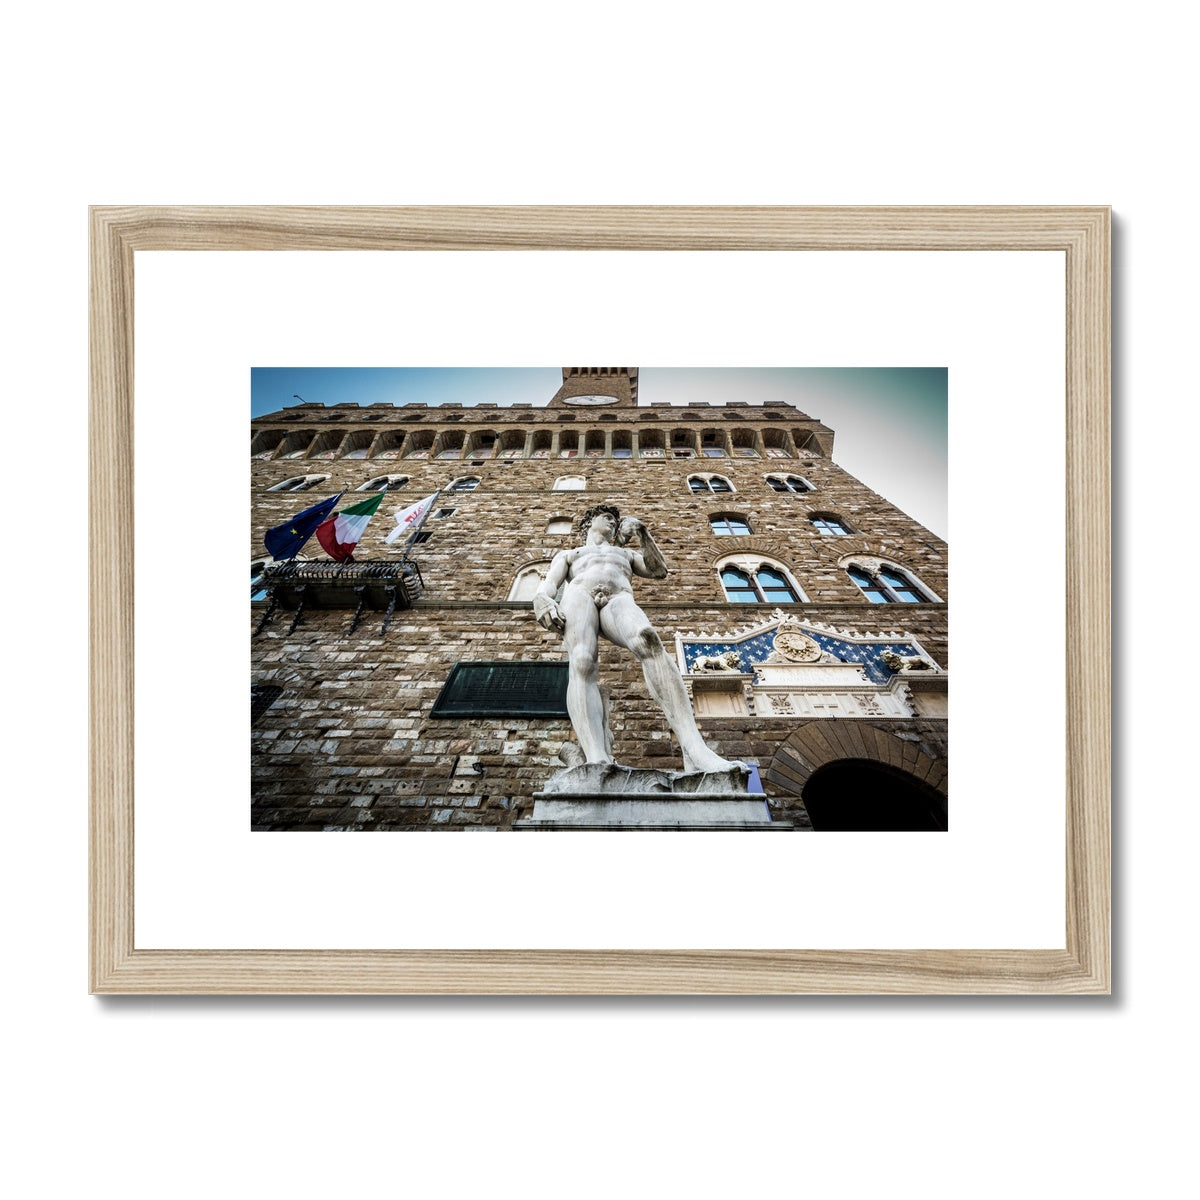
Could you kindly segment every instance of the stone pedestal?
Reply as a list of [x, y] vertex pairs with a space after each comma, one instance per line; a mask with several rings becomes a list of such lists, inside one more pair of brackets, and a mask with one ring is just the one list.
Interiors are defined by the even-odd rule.
[[535, 793], [532, 817], [514, 822], [514, 830], [752, 830], [775, 831], [791, 829], [789, 824], [772, 821], [764, 793], [747, 791], [749, 771], [741, 767], [728, 771], [686, 774], [629, 768], [614, 764], [585, 764], [564, 770], [551, 778], [543, 791]]

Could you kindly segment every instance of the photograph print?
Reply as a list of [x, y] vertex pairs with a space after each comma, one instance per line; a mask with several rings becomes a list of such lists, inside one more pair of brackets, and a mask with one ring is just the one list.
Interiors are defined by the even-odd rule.
[[941, 832], [949, 829], [945, 368], [260, 368], [251, 371], [251, 828], [259, 832], [558, 831]]

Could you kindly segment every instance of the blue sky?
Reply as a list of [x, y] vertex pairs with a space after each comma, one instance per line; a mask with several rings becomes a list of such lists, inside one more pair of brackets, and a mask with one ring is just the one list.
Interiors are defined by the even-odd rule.
[[[639, 402], [685, 404], [784, 400], [835, 430], [834, 461], [943, 538], [946, 534], [947, 409], [948, 380], [945, 368], [642, 368], [639, 372]], [[303, 402], [372, 404], [517, 403], [546, 404], [561, 384], [561, 368], [263, 368], [251, 371], [251, 412], [255, 417]]]

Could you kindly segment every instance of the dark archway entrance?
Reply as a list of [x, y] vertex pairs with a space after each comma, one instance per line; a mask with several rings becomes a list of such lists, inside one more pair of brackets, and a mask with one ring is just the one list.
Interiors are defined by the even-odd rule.
[[945, 831], [947, 827], [947, 799], [933, 788], [912, 776], [891, 766], [861, 759], [842, 759], [830, 763], [815, 771], [803, 788], [802, 797], [815, 831]]

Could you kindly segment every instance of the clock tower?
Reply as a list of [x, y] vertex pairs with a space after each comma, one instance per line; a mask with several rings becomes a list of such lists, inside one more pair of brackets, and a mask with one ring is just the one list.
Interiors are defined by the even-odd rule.
[[571, 368], [563, 367], [563, 383], [550, 402], [549, 407], [602, 408], [631, 408], [637, 406], [638, 368]]

